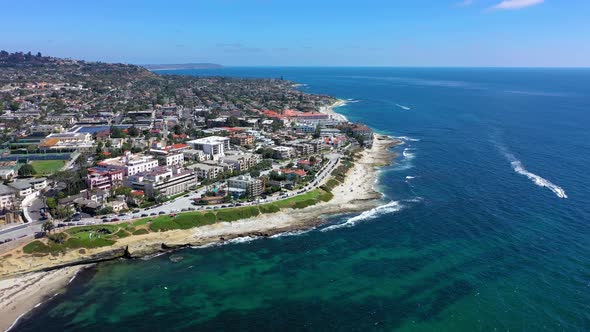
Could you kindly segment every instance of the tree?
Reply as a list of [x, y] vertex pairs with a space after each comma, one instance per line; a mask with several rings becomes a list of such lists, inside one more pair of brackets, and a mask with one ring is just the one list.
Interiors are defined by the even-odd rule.
[[314, 139], [317, 139], [321, 137], [321, 129], [319, 125], [318, 126], [317, 125], [314, 133], [313, 136]]
[[114, 138], [123, 138], [125, 135], [122, 130], [121, 128], [112, 126], [110, 129], [111, 137]]
[[17, 111], [20, 107], [20, 103], [12, 101], [12, 102], [9, 103], [9, 109], [14, 112], [15, 111]]
[[18, 173], [19, 176], [31, 176], [36, 174], [36, 172], [33, 166], [29, 164], [24, 164], [26, 165], [23, 165], [19, 168]]
[[132, 189], [130, 187], [126, 187], [122, 186], [115, 189], [115, 195], [122, 195], [127, 196], [131, 193]]
[[180, 125], [176, 124], [173, 128], [173, 130], [174, 134], [178, 135], [182, 134], [182, 127]]
[[139, 134], [139, 129], [138, 129], [134, 126], [133, 126], [128, 129], [128, 134], [133, 137], [137, 137]]
[[43, 223], [42, 226], [43, 231], [47, 233], [51, 233], [49, 232], [54, 229], [54, 225], [52, 221], [47, 221]]

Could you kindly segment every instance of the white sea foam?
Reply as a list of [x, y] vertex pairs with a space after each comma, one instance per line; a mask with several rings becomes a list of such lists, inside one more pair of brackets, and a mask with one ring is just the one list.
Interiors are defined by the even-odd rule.
[[406, 180], [410, 180], [415, 179], [415, 176], [406, 176], [405, 178]]
[[406, 136], [396, 136], [398, 137], [393, 136], [393, 138], [398, 139], [403, 141], [416, 142], [420, 141], [420, 139], [413, 138]]
[[410, 148], [405, 148], [402, 153], [405, 159], [409, 161], [414, 159], [415, 157], [415, 153], [413, 153], [414, 149]]
[[291, 231], [280, 233], [270, 236], [270, 238], [277, 238], [291, 236], [296, 236], [300, 235], [305, 234], [315, 229], [316, 228], [311, 228], [309, 229], [301, 230]]
[[404, 110], [411, 110], [411, 108], [409, 107], [398, 104], [395, 104], [396, 106]]
[[344, 223], [332, 225], [320, 230], [324, 232], [345, 227], [353, 227], [359, 222], [376, 218], [382, 215], [399, 211], [403, 208], [399, 201], [392, 201], [386, 204], [385, 204], [364, 212], [356, 216], [349, 219]]
[[245, 243], [253, 241], [258, 239], [261, 237], [255, 236], [242, 236], [244, 237], [239, 237], [225, 241], [221, 242], [215, 242], [199, 246], [191, 246], [191, 248], [195, 249], [199, 249], [213, 247], [221, 246], [230, 244], [234, 244]]
[[557, 197], [565, 199], [568, 197], [564, 189], [548, 180], [536, 174], [529, 172], [524, 166], [520, 160], [519, 160], [511, 153], [504, 147], [500, 146], [501, 151], [510, 163], [514, 171], [519, 174], [523, 175], [530, 179], [534, 184], [541, 187], [545, 187], [552, 191]]

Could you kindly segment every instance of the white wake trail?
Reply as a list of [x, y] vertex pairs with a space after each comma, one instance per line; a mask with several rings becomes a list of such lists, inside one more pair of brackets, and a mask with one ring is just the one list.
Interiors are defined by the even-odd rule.
[[564, 189], [548, 180], [538, 175], [528, 171], [524, 166], [520, 160], [519, 160], [511, 153], [504, 147], [499, 147], [501, 151], [511, 164], [513, 170], [517, 173], [525, 176], [531, 180], [535, 184], [541, 187], [545, 187], [552, 191], [557, 197], [565, 199], [568, 197]]

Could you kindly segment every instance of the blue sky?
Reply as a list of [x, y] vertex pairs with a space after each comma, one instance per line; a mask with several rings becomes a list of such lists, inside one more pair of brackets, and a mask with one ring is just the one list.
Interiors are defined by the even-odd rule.
[[361, 1], [335, 0], [142, 0], [2, 1], [2, 32], [0, 36], [0, 49], [40, 52], [49, 55], [82, 59], [136, 63], [163, 63], [212, 62], [226, 65], [317, 66], [554, 66], [590, 67], [590, 0], [365, 0]]

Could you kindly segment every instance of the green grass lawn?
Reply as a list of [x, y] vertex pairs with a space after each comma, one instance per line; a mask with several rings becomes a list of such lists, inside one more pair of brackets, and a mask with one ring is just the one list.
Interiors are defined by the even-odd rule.
[[36, 161], [31, 161], [30, 163], [33, 167], [37, 173], [37, 174], [48, 175], [52, 174], [58, 171], [65, 165], [65, 161], [63, 160], [34, 160]]
[[[26, 253], [57, 253], [66, 251], [68, 249], [95, 248], [113, 245], [117, 240], [128, 236], [146, 234], [150, 232], [161, 232], [178, 229], [187, 229], [212, 224], [223, 221], [234, 221], [254, 217], [260, 214], [267, 214], [279, 212], [283, 208], [290, 208], [299, 209], [314, 205], [322, 201], [329, 201], [333, 196], [330, 192], [320, 189], [316, 189], [306, 193], [276, 202], [255, 206], [236, 207], [210, 211], [200, 211], [181, 213], [174, 216], [166, 215], [142, 218], [134, 221], [117, 224], [105, 224], [74, 227], [63, 231], [68, 236], [64, 236], [65, 242], [57, 243], [50, 241], [46, 244], [37, 240], [26, 245], [22, 250]], [[142, 227], [147, 224], [147, 228]]]

